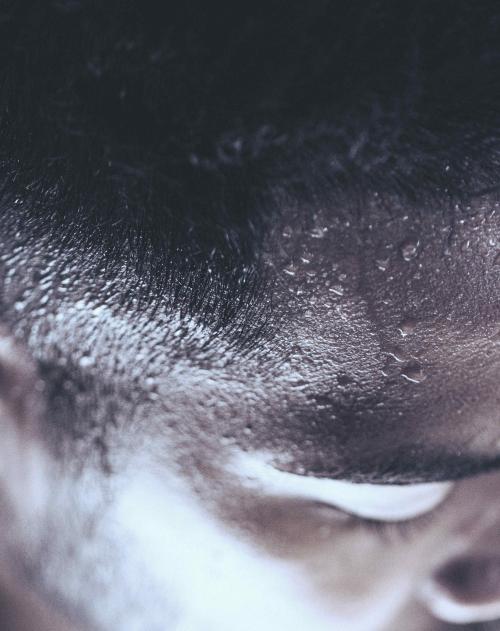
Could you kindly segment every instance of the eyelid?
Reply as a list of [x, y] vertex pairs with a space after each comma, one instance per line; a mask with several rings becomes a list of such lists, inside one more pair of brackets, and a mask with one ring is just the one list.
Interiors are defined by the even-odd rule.
[[242, 478], [245, 485], [253, 487], [272, 495], [300, 497], [329, 504], [356, 516], [366, 519], [393, 522], [410, 520], [430, 512], [444, 501], [454, 485], [450, 482], [438, 482], [398, 485], [359, 484], [341, 480], [303, 476], [278, 470], [266, 461], [269, 460], [261, 455], [241, 454], [231, 465], [232, 471]]

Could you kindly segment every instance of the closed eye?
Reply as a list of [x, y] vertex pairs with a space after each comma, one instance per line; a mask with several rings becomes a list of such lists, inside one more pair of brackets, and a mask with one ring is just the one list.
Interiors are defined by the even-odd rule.
[[399, 485], [359, 484], [347, 481], [304, 476], [278, 470], [266, 458], [256, 454], [240, 454], [230, 465], [231, 471], [242, 479], [242, 483], [270, 495], [301, 497], [308, 500], [323, 502], [356, 516], [366, 519], [393, 522], [410, 520], [430, 512], [446, 498], [454, 484], [450, 482], [439, 482]]

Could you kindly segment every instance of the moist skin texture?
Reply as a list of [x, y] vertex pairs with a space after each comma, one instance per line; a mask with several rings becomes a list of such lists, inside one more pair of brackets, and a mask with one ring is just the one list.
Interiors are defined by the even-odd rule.
[[[359, 216], [340, 210], [320, 209], [305, 219], [299, 210], [286, 214], [265, 239], [263, 264], [275, 281], [272, 290], [278, 313], [250, 352], [228, 349], [223, 338], [209, 342], [202, 358], [165, 354], [176, 318], [138, 305], [122, 307], [119, 294], [132, 290], [138, 279], [125, 275], [112, 283], [100, 274], [99, 252], [51, 251], [51, 242], [32, 238], [23, 219], [8, 213], [3, 232], [4, 318], [31, 357], [39, 361], [39, 386], [22, 377], [19, 388], [37, 392], [44, 404], [17, 430], [21, 459], [35, 461], [33, 480], [20, 493], [9, 473], [4, 483], [12, 510], [11, 528], [2, 535], [17, 567], [37, 578], [38, 587], [78, 621], [107, 628], [117, 618], [121, 627], [162, 628], [166, 619], [189, 628], [246, 628], [240, 609], [250, 600], [256, 617], [248, 612], [248, 625], [261, 624], [259, 616], [272, 616], [295, 629], [312, 619], [318, 630], [336, 621], [352, 629], [381, 628], [394, 621], [407, 603], [419, 598], [421, 586], [445, 559], [497, 546], [496, 473], [460, 482], [444, 506], [401, 536], [395, 529], [382, 537], [334, 508], [300, 498], [276, 497], [254, 488], [229, 469], [230, 460], [241, 450], [258, 458], [264, 453], [277, 468], [304, 475], [348, 477], [367, 482], [412, 482], [448, 479], [484, 462], [494, 464], [498, 454], [496, 363], [497, 314], [494, 299], [498, 282], [495, 261], [500, 234], [495, 200], [485, 199], [463, 209], [453, 209], [454, 227], [450, 229], [450, 213], [389, 207], [375, 196]], [[186, 323], [185, 338], [211, 336], [195, 319]], [[31, 512], [38, 527], [24, 528], [20, 519]], [[297, 612], [286, 604], [291, 597], [298, 599]], [[226, 590], [233, 589], [234, 599], [229, 607]], [[269, 578], [269, 586], [259, 581], [261, 571]]]
[[[500, 435], [498, 419], [500, 202], [498, 188], [497, 11], [457, 4], [397, 10], [378, 1], [344, 11], [335, 4], [244, 16], [193, 9], [169, 19], [131, 3], [120, 19], [111, 9], [64, 2], [28, 11], [9, 7], [0, 22], [5, 68], [1, 70], [0, 339], [0, 585], [13, 610], [3, 609], [4, 628], [35, 626], [20, 618], [20, 608], [50, 629], [217, 631], [267, 630], [440, 631], [451, 628], [497, 628], [500, 615], [498, 474]], [[442, 506], [400, 525], [363, 520], [327, 502], [278, 492], [233, 463], [243, 460], [294, 475], [369, 484], [409, 484], [457, 480]]]

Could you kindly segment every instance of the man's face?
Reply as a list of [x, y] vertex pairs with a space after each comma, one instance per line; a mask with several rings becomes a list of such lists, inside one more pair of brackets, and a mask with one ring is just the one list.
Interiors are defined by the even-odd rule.
[[[500, 617], [498, 473], [451, 483], [445, 481], [497, 464], [500, 450], [497, 379], [498, 374], [500, 211], [495, 197], [481, 195], [460, 206], [406, 204], [374, 194], [359, 205], [341, 201], [308, 209], [290, 202], [269, 225], [261, 248], [259, 302], [273, 307], [262, 312], [254, 343], [240, 348], [191, 318], [166, 312], [158, 294], [135, 300], [141, 279], [131, 270], [106, 271], [99, 248], [66, 249], [57, 242], [57, 224], [48, 237], [35, 233], [25, 209], [6, 209], [2, 233], [2, 320], [23, 346], [5, 344], [2, 361], [17, 387], [5, 389], [6, 463], [2, 476], [5, 498], [4, 565], [20, 567], [20, 586], [33, 576], [39, 598], [56, 605], [75, 624], [112, 628], [244, 629], [249, 628], [443, 629], [446, 621], [468, 623]], [[14, 463], [31, 463], [21, 484]], [[24, 407], [11, 402], [15, 390]]]
[[497, 628], [500, 617], [500, 544], [498, 386], [500, 347], [500, 237], [498, 169], [500, 151], [498, 14], [485, 3], [395, 5], [391, 2], [272, 4], [207, 11], [188, 2], [165, 15], [165, 3], [105, 4], [60, 0], [51, 3], [13, 4], [0, 10], [0, 610], [4, 628], [209, 631], [281, 630], [440, 631], [452, 625]]

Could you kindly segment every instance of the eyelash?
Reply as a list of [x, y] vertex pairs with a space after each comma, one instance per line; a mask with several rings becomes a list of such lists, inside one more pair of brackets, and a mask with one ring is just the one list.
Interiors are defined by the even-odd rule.
[[351, 518], [346, 525], [350, 528], [354, 527], [376, 535], [383, 543], [388, 544], [403, 540], [406, 541], [423, 528], [433, 521], [442, 504], [425, 514], [403, 521], [384, 521], [372, 519], [364, 519], [350, 513]]

